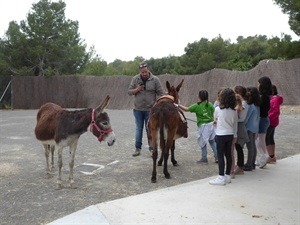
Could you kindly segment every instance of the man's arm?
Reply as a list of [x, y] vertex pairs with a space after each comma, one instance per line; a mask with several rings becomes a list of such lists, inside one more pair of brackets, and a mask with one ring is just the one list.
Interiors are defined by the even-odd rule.
[[136, 83], [136, 79], [137, 78], [133, 77], [129, 86], [128, 91], [128, 95], [130, 96], [135, 95], [139, 92], [144, 89], [144, 85], [137, 85]]

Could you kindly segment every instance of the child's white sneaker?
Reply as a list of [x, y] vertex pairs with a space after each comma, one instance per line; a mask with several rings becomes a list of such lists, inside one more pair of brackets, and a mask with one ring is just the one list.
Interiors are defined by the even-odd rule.
[[231, 175], [229, 175], [225, 174], [225, 182], [226, 184], [231, 183]]
[[225, 177], [220, 175], [218, 177], [214, 179], [209, 181], [209, 184], [214, 185], [225, 185], [226, 184], [225, 179]]

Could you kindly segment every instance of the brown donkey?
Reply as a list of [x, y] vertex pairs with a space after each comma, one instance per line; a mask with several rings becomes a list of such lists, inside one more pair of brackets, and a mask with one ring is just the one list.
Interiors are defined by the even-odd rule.
[[66, 110], [59, 106], [53, 103], [47, 103], [41, 106], [37, 114], [37, 123], [35, 129], [35, 135], [38, 140], [42, 142], [45, 150], [46, 162], [46, 172], [48, 177], [51, 177], [49, 162], [49, 154], [51, 154], [51, 161], [52, 167], [54, 166], [53, 157], [54, 149], [57, 149], [58, 155], [58, 166], [59, 170], [58, 173], [56, 189], [61, 189], [62, 150], [64, 148], [69, 146], [70, 152], [70, 159], [69, 166], [70, 170], [69, 175], [69, 180], [71, 188], [76, 188], [73, 178], [73, 171], [75, 155], [76, 150], [79, 137], [86, 132], [89, 126], [92, 133], [98, 138], [99, 142], [106, 140], [108, 145], [111, 146], [115, 143], [115, 135], [111, 128], [109, 116], [106, 112], [102, 112], [109, 102], [110, 97], [108, 95], [103, 102], [95, 109], [70, 110]]
[[163, 160], [164, 164], [163, 171], [166, 178], [169, 179], [170, 175], [167, 168], [167, 164], [170, 148], [171, 150], [171, 161], [174, 166], [179, 166], [177, 162], [174, 155], [175, 145], [175, 140], [181, 137], [187, 137], [187, 123], [183, 113], [176, 105], [179, 99], [178, 94], [184, 80], [183, 79], [177, 87], [171, 86], [169, 82], [166, 82], [166, 86], [168, 90], [168, 95], [161, 96], [153, 107], [150, 112], [149, 121], [149, 137], [151, 140], [151, 146], [154, 148], [152, 157], [153, 159], [153, 168], [151, 180], [152, 184], [156, 182], [156, 165], [158, 154], [158, 139], [160, 142], [161, 156], [158, 162], [158, 165], [161, 166]]

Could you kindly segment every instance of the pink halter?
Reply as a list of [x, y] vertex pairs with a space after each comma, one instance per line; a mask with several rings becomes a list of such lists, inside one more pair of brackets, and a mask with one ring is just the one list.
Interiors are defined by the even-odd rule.
[[95, 119], [95, 109], [93, 109], [92, 112], [92, 120], [90, 125], [90, 129], [91, 133], [93, 131], [93, 127], [95, 127], [99, 133], [98, 141], [101, 142], [104, 135], [109, 133], [112, 132], [112, 129], [102, 130], [101, 129], [96, 123], [94, 117]]

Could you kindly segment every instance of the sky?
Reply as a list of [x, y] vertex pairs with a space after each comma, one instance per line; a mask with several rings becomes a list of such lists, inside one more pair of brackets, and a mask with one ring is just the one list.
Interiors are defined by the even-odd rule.
[[[275, 5], [272, 0], [153, 0], [149, 1], [127, 0], [64, 0], [66, 4], [65, 16], [69, 19], [79, 21], [79, 35], [88, 48], [93, 45], [97, 53], [101, 58], [109, 63], [117, 59], [124, 61], [134, 60], [137, 55], [145, 59], [166, 57], [171, 55], [180, 56], [184, 54], [184, 49], [187, 45], [203, 38], [211, 40], [220, 35], [224, 39], [235, 42], [238, 36], [245, 37], [265, 34], [268, 38], [277, 37], [281, 38], [283, 33], [291, 35], [293, 40], [299, 40], [298, 36], [288, 27], [288, 15], [283, 14], [280, 7]], [[22, 20], [26, 20], [26, 16], [31, 9], [33, 3], [39, 2], [36, 0], [0, 0], [0, 37], [4, 36], [10, 21], [14, 21], [18, 23]]]

